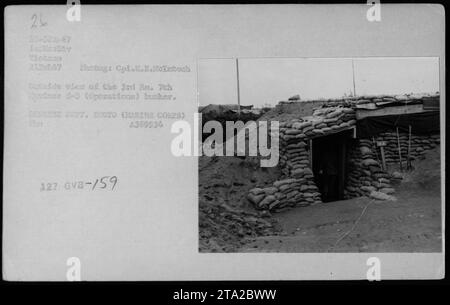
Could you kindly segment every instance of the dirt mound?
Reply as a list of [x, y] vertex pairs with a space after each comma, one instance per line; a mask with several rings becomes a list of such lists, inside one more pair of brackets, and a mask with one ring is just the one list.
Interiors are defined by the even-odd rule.
[[255, 237], [269, 235], [276, 235], [279, 230], [275, 221], [269, 218], [270, 214], [265, 212], [256, 211], [246, 199], [246, 195], [251, 188], [268, 184], [278, 177], [279, 173], [277, 168], [261, 168], [257, 162], [235, 157], [203, 157], [199, 157], [199, 217], [200, 237], [199, 250], [203, 252], [229, 252]]
[[[264, 216], [259, 213], [246, 211], [242, 209], [234, 209], [226, 204], [218, 204], [200, 200], [199, 222], [200, 235], [199, 250], [202, 252], [228, 252], [236, 250], [239, 246], [246, 243], [256, 237], [263, 236], [269, 236], [276, 235], [279, 230], [275, 221], [269, 218], [263, 218]], [[270, 216], [268, 213], [266, 216]]]

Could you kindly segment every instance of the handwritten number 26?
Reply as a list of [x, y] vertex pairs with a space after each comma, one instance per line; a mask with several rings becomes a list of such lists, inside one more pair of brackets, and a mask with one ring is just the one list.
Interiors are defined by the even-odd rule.
[[31, 27], [32, 28], [42, 27], [47, 25], [47, 22], [44, 22], [42, 18], [42, 14], [39, 14], [39, 17], [37, 14], [33, 14], [31, 17], [32, 22]]

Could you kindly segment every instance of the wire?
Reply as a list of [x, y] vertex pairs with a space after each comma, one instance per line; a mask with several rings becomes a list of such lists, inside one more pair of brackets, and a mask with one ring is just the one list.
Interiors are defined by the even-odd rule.
[[339, 242], [349, 235], [355, 228], [364, 214], [368, 207], [374, 200], [372, 200], [374, 199], [370, 200], [364, 208], [360, 215], [355, 222], [351, 229], [342, 235], [341, 236], [335, 243], [335, 244], [326, 251], [329, 252], [329, 251], [337, 246]]

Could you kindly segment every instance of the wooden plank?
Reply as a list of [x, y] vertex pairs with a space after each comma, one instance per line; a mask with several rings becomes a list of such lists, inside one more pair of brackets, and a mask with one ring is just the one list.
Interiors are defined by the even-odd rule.
[[237, 81], [237, 91], [238, 107], [238, 115], [240, 116], [241, 111], [240, 104], [240, 91], [239, 74], [239, 69], [238, 58], [236, 58], [236, 65]]
[[356, 116], [357, 120], [362, 119], [368, 117], [372, 117], [389, 115], [393, 115], [408, 114], [426, 112], [430, 110], [424, 110], [422, 104], [413, 104], [415, 105], [411, 105], [397, 106], [380, 108], [375, 110], [360, 109], [356, 109]]
[[353, 132], [351, 136], [352, 138], [356, 138], [356, 126], [351, 126], [337, 130], [332, 130], [326, 133], [327, 134], [312, 136], [308, 136], [309, 139], [320, 138], [318, 137], [323, 137], [340, 133], [340, 132], [344, 132], [349, 130], [353, 130]]

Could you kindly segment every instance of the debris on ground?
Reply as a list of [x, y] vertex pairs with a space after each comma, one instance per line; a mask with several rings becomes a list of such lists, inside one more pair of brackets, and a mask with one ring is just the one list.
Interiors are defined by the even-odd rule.
[[277, 235], [280, 230], [275, 220], [273, 220], [269, 211], [256, 211], [244, 196], [249, 190], [257, 185], [263, 186], [279, 175], [279, 170], [275, 168], [260, 168], [258, 163], [233, 157], [208, 157], [204, 156], [199, 158], [199, 233], [200, 237], [199, 248], [200, 252], [232, 252], [243, 244], [256, 237], [260, 236]]

